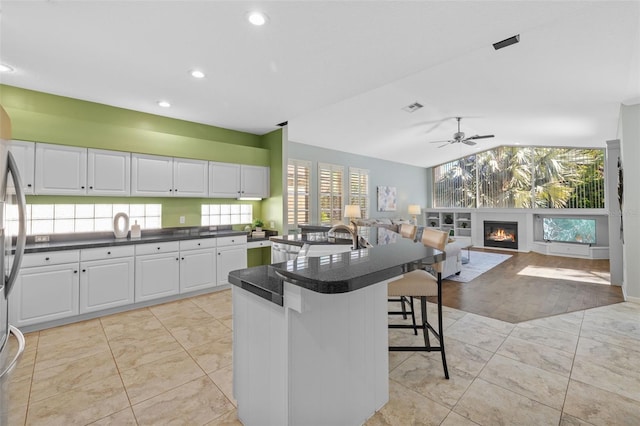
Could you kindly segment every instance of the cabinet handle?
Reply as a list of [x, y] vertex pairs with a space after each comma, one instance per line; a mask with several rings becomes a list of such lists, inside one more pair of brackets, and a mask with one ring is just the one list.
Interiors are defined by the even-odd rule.
[[160, 248], [162, 247], [157, 247], [158, 250], [162, 249]]
[[81, 186], [81, 189], [85, 189], [85, 186]]
[[45, 261], [49, 261], [50, 259], [51, 258], [47, 257], [46, 256]]
[[30, 187], [28, 188], [32, 187], [32, 184], [27, 184], [27, 187]]
[[218, 252], [219, 257], [221, 254], [221, 252]]
[[83, 274], [85, 271], [86, 273], [86, 269], [82, 269]]
[[231, 242], [234, 243], [236, 241], [232, 239]]
[[169, 192], [172, 192], [173, 190], [174, 189], [169, 189]]
[[178, 189], [174, 189], [175, 192], [178, 192]]
[[76, 274], [78, 273], [78, 270], [75, 270], [73, 271], [75, 275]]
[[179, 261], [179, 258], [176, 258], [176, 261]]
[[89, 186], [89, 189], [93, 189], [93, 186]]
[[181, 260], [184, 260], [184, 257], [182, 257]]
[[202, 245], [200, 244], [202, 243], [197, 243], [198, 246]]
[[110, 255], [111, 255], [111, 251], [108, 251], [107, 254]]

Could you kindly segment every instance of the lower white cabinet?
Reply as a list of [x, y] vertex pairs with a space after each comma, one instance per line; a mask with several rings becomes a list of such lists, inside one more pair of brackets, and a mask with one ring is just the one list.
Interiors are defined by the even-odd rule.
[[134, 246], [125, 247], [119, 247], [82, 250], [80, 268], [80, 313], [92, 312], [134, 303]]
[[23, 263], [26, 267], [22, 268], [10, 297], [9, 306], [10, 323], [19, 327], [70, 317], [79, 314], [79, 272], [78, 268], [79, 252], [75, 251], [26, 254]]
[[168, 242], [170, 243], [147, 244], [143, 244], [136, 246], [135, 268], [135, 302], [145, 301], [161, 297], [179, 294], [180, 266], [179, 261], [178, 242]]
[[204, 239], [200, 240], [180, 241], [180, 293], [188, 292], [213, 287], [217, 285], [215, 239]]
[[218, 239], [217, 256], [217, 279], [218, 285], [228, 284], [228, 273], [234, 270], [243, 269], [247, 267], [247, 249], [246, 236], [236, 236], [234, 237], [223, 237]]

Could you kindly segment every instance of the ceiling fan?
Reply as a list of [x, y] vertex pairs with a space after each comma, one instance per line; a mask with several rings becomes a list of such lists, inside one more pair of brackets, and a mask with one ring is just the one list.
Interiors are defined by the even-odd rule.
[[455, 117], [458, 123], [458, 131], [453, 135], [453, 139], [448, 140], [432, 141], [430, 143], [445, 143], [439, 146], [439, 148], [443, 147], [450, 144], [459, 143], [463, 143], [471, 146], [476, 145], [475, 140], [479, 139], [492, 138], [495, 136], [493, 135], [477, 135], [466, 137], [465, 133], [460, 131], [460, 122], [462, 117]]

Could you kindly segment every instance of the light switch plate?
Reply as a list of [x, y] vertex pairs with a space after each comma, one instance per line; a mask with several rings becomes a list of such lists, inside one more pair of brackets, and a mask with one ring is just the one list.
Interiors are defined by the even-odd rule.
[[180, 216], [179, 219], [179, 223], [181, 224], [185, 224], [186, 220], [185, 216]]
[[48, 242], [50, 241], [50, 237], [47, 235], [36, 235], [35, 238], [35, 242], [38, 243]]

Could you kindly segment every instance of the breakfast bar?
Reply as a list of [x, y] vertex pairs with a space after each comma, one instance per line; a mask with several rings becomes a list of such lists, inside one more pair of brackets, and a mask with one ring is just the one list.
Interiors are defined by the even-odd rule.
[[387, 284], [419, 262], [431, 264], [445, 259], [444, 253], [403, 238], [379, 240], [381, 244], [369, 248], [317, 257], [300, 257], [290, 261], [230, 272], [229, 280], [233, 286], [233, 374], [234, 396], [238, 403], [238, 418], [246, 425], [358, 425], [363, 423], [389, 400], [388, 377]]

